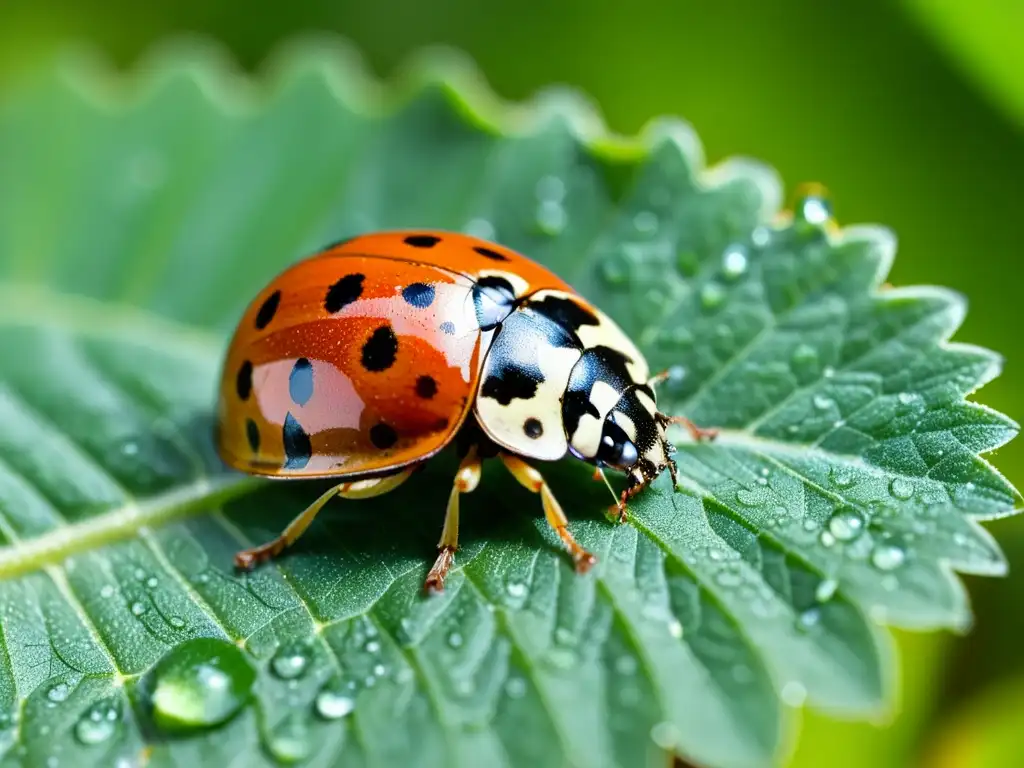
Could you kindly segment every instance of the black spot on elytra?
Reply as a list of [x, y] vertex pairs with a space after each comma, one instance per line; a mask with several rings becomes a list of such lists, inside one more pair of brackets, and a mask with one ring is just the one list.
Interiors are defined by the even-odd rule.
[[289, 377], [289, 393], [292, 401], [301, 406], [306, 404], [313, 395], [313, 370], [310, 361], [304, 357], [296, 360]]
[[258, 330], [263, 330], [273, 319], [279, 306], [281, 298], [281, 291], [278, 290], [273, 293], [265, 300], [257, 313], [255, 320], [255, 325]]
[[370, 440], [375, 447], [382, 450], [390, 448], [397, 442], [398, 436], [394, 428], [385, 423], [381, 422], [372, 427], [369, 431]]
[[599, 321], [593, 313], [574, 301], [560, 296], [549, 295], [540, 300], [529, 302], [529, 307], [538, 313], [554, 321], [566, 329], [574, 331], [584, 325], [598, 325]]
[[397, 354], [398, 340], [391, 325], [383, 325], [376, 329], [362, 347], [362, 365], [367, 371], [378, 372], [386, 370], [394, 364]]
[[312, 455], [312, 447], [310, 437], [295, 418], [288, 412], [283, 427], [283, 441], [286, 460], [284, 465], [284, 469], [301, 469], [305, 467]]
[[543, 375], [538, 371], [530, 371], [515, 367], [508, 367], [497, 373], [493, 373], [486, 378], [481, 388], [481, 396], [491, 398], [506, 406], [514, 399], [531, 399], [536, 393], [538, 384], [544, 381]]
[[324, 305], [327, 312], [335, 313], [358, 299], [362, 295], [364, 278], [364, 274], [354, 273], [342, 277], [329, 288], [325, 298]]
[[540, 421], [535, 418], [531, 417], [524, 422], [523, 429], [526, 436], [532, 439], [536, 439], [542, 436], [543, 432], [543, 427]]
[[562, 416], [566, 434], [572, 437], [578, 429], [579, 423], [583, 415], [589, 414], [595, 418], [600, 418], [600, 413], [597, 408], [590, 400], [587, 393], [580, 390], [564, 392], [562, 406]]
[[416, 382], [416, 392], [418, 396], [424, 399], [429, 399], [433, 398], [437, 391], [437, 383], [430, 375], [423, 375], [418, 378]]
[[494, 250], [484, 247], [477, 246], [473, 248], [475, 252], [489, 259], [497, 261], [509, 261], [508, 257]]
[[432, 235], [413, 235], [405, 238], [404, 242], [409, 245], [419, 248], [433, 248], [440, 240], [440, 238]]
[[247, 419], [246, 424], [246, 433], [249, 445], [253, 453], [258, 453], [260, 445], [260, 437], [259, 428], [253, 419]]
[[439, 326], [441, 331], [448, 335], [454, 335], [456, 329], [454, 323], [450, 321], [445, 321]]
[[435, 296], [435, 291], [434, 287], [428, 284], [417, 282], [406, 286], [402, 291], [403, 299], [412, 306], [419, 308], [424, 308], [428, 307], [433, 303]]
[[252, 380], [253, 366], [250, 360], [246, 360], [240, 365], [236, 378], [236, 390], [240, 399], [244, 401], [248, 399], [252, 390]]

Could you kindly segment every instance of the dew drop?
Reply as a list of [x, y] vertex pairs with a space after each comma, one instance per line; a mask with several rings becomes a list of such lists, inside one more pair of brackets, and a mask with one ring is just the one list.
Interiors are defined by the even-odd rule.
[[677, 326], [676, 328], [664, 329], [658, 334], [658, 340], [671, 346], [678, 347], [687, 347], [693, 344], [694, 338], [692, 332], [687, 328], [683, 326]]
[[914, 491], [913, 484], [908, 480], [901, 477], [897, 477], [892, 480], [889, 487], [891, 495], [897, 499], [904, 500], [911, 498]]
[[65, 701], [68, 697], [70, 693], [70, 687], [64, 682], [58, 682], [49, 688], [46, 695], [48, 700], [51, 702], [57, 703]]
[[807, 696], [806, 688], [801, 684], [795, 681], [788, 681], [782, 688], [780, 692], [780, 697], [786, 705], [794, 708], [802, 706], [806, 700]]
[[827, 379], [834, 377], [835, 373], [835, 369], [830, 366], [826, 366], [822, 372], [823, 377]]
[[766, 227], [762, 225], [754, 229], [751, 235], [751, 239], [754, 245], [758, 247], [763, 247], [769, 244], [771, 237], [771, 231]]
[[817, 351], [811, 346], [805, 343], [800, 343], [794, 350], [792, 354], [792, 363], [803, 366], [816, 362], [818, 357]]
[[46, 768], [58, 768], [59, 764], [59, 758], [55, 756], [49, 756], [45, 762]]
[[795, 217], [799, 220], [814, 225], [823, 225], [832, 218], [832, 211], [830, 202], [823, 193], [812, 193], [802, 197], [796, 202]]
[[826, 530], [820, 533], [819, 538], [820, 543], [825, 547], [831, 547], [835, 544], [836, 540], [832, 533]]
[[154, 577], [150, 576], [146, 581], [146, 587], [150, 589], [155, 589], [158, 585], [158, 580]]
[[120, 709], [116, 701], [107, 700], [97, 702], [87, 709], [76, 722], [74, 730], [75, 738], [81, 743], [87, 745], [93, 745], [101, 743], [111, 738], [116, 731], [120, 715]]
[[835, 594], [838, 588], [838, 581], [834, 579], [823, 579], [817, 586], [815, 593], [815, 597], [818, 602], [823, 603], [828, 602]]
[[902, 404], [906, 405], [910, 405], [917, 399], [917, 395], [913, 393], [907, 392], [900, 392], [897, 396], [898, 401]]
[[745, 506], [753, 507], [759, 504], [761, 500], [761, 496], [754, 492], [746, 489], [742, 489], [736, 492], [736, 498], [739, 503]]
[[507, 593], [514, 598], [522, 598], [526, 593], [526, 584], [522, 582], [512, 581], [507, 584]]
[[747, 256], [741, 246], [733, 246], [724, 253], [722, 267], [724, 276], [728, 279], [733, 280], [741, 276], [746, 272], [748, 264]]
[[813, 399], [813, 403], [814, 407], [820, 410], [826, 410], [830, 408], [835, 404], [832, 399], [822, 395], [816, 395]]
[[114, 587], [110, 585], [104, 585], [100, 591], [100, 596], [108, 599], [112, 597], [115, 593]]
[[829, 530], [836, 540], [844, 542], [855, 540], [864, 529], [864, 519], [857, 510], [851, 507], [841, 507], [831, 517], [828, 524]]
[[139, 450], [139, 446], [137, 442], [133, 441], [127, 441], [122, 445], [121, 449], [122, 453], [126, 456], [134, 456], [138, 454]]
[[[300, 678], [305, 672], [309, 663], [308, 651], [303, 645], [291, 644], [279, 648], [271, 660], [270, 666], [276, 676], [282, 679], [290, 680]], [[369, 650], [369, 643], [366, 649]]]
[[821, 617], [820, 610], [816, 608], [809, 608], [801, 613], [798, 620], [801, 628], [806, 629], [810, 629], [816, 626], [820, 621]]
[[880, 570], [885, 571], [892, 571], [902, 565], [906, 557], [906, 553], [904, 549], [894, 544], [879, 544], [873, 550], [871, 556], [871, 561], [874, 566]]
[[559, 201], [564, 198], [566, 189], [564, 181], [559, 177], [552, 175], [546, 175], [537, 182], [536, 189], [536, 194], [539, 199]]
[[366, 651], [371, 654], [378, 654], [381, 648], [379, 641], [375, 640], [371, 640], [366, 643], [365, 648]]
[[635, 215], [633, 221], [634, 225], [638, 231], [646, 233], [654, 232], [657, 228], [658, 224], [657, 216], [652, 211], [641, 211]]
[[449, 634], [448, 639], [448, 644], [451, 648], [456, 649], [461, 647], [464, 642], [464, 638], [458, 631], [454, 631]]
[[544, 200], [538, 206], [536, 214], [536, 223], [541, 232], [548, 235], [556, 235], [560, 233], [565, 229], [567, 221], [567, 216], [564, 208], [559, 202], [552, 200]]
[[184, 627], [186, 623], [181, 617], [177, 616], [171, 616], [167, 619], [170, 626], [176, 629], [180, 629]]
[[712, 282], [708, 282], [701, 288], [700, 295], [700, 301], [703, 308], [707, 310], [711, 310], [720, 306], [724, 301], [726, 294], [725, 290], [718, 283]]
[[526, 682], [522, 678], [516, 677], [510, 677], [506, 682], [504, 687], [507, 695], [511, 698], [516, 699], [521, 698], [526, 694], [527, 688]]
[[305, 721], [299, 713], [294, 712], [283, 720], [273, 732], [269, 741], [270, 750], [278, 761], [287, 764], [293, 764], [303, 761], [313, 751], [308, 727]]
[[830, 469], [830, 477], [833, 484], [839, 488], [847, 488], [853, 485], [855, 481], [855, 477], [853, 473], [848, 467], [837, 466]]
[[743, 584], [743, 577], [738, 571], [726, 566], [717, 572], [714, 577], [715, 581], [721, 586], [728, 587], [735, 587]]
[[659, 722], [651, 728], [650, 737], [655, 744], [662, 749], [667, 750], [672, 750], [679, 744], [679, 734], [675, 726], [668, 722]]
[[216, 638], [203, 637], [190, 640], [176, 646], [166, 653], [143, 679], [142, 688], [152, 707], [154, 720], [158, 727], [167, 732], [178, 732], [207, 727], [225, 722], [241, 710], [251, 696], [257, 673], [248, 662], [244, 653], [232, 643]]
[[613, 258], [607, 258], [601, 262], [600, 271], [602, 277], [607, 284], [611, 286], [620, 286], [624, 284], [628, 281], [629, 273], [627, 266], [620, 260]]
[[387, 671], [386, 667], [383, 664], [379, 663], [374, 666], [373, 671], [374, 675], [378, 677], [384, 677]]
[[131, 605], [130, 609], [133, 615], [138, 617], [143, 615], [148, 610], [145, 604], [141, 602], [135, 602]]
[[145, 580], [147, 575], [145, 571], [141, 568], [136, 568], [134, 571], [134, 575], [137, 580], [141, 581]]
[[489, 220], [482, 218], [472, 218], [465, 226], [463, 230], [466, 234], [488, 240], [494, 240], [496, 233], [494, 226]]
[[354, 699], [333, 687], [325, 686], [317, 695], [314, 702], [316, 711], [319, 716], [327, 720], [336, 720], [344, 717], [351, 713], [355, 707]]
[[668, 629], [671, 636], [676, 639], [680, 639], [683, 637], [684, 631], [682, 624], [677, 620], [671, 620], [668, 625]]
[[624, 655], [615, 660], [615, 668], [618, 673], [624, 675], [631, 675], [635, 673], [637, 669], [637, 660], [632, 656]]

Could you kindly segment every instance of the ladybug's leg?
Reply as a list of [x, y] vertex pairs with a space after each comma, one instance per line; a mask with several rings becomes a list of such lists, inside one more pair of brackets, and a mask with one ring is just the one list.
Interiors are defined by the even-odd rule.
[[443, 591], [445, 578], [454, 562], [454, 554], [458, 547], [459, 501], [460, 495], [475, 490], [481, 478], [481, 461], [474, 446], [463, 459], [457, 472], [448, 503], [441, 537], [438, 543], [439, 553], [425, 580], [424, 589], [429, 593], [438, 593]]
[[367, 498], [384, 494], [399, 486], [413, 474], [415, 466], [392, 475], [364, 480], [339, 484], [327, 490], [292, 521], [280, 536], [262, 545], [239, 552], [235, 555], [235, 564], [238, 568], [248, 570], [260, 563], [271, 559], [279, 554], [287, 547], [295, 543], [310, 525], [317, 514], [329, 500], [335, 496], [354, 499]]
[[596, 562], [596, 558], [580, 546], [568, 529], [568, 519], [539, 471], [515, 456], [501, 452], [500, 458], [511, 473], [523, 486], [532, 491], [540, 494], [547, 521], [555, 531], [572, 556], [577, 572], [583, 573], [589, 570]]
[[712, 428], [703, 428], [696, 425], [689, 419], [683, 416], [671, 416], [658, 412], [655, 417], [664, 428], [671, 424], [678, 424], [686, 428], [695, 441], [700, 442], [705, 440], [710, 441], [715, 439], [719, 435], [719, 430]]

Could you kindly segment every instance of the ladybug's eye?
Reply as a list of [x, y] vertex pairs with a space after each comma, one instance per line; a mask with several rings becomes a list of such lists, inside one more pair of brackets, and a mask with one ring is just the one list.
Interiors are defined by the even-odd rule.
[[595, 458], [602, 464], [625, 470], [635, 465], [638, 460], [638, 451], [635, 445], [621, 428], [610, 419], [605, 422], [599, 449]]

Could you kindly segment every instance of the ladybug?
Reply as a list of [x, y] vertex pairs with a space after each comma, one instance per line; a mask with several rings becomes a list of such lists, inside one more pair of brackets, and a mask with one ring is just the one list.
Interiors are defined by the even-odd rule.
[[685, 424], [697, 440], [715, 436], [683, 418], [666, 416], [657, 410], [654, 388], [667, 374], [651, 376], [642, 354], [619, 326], [552, 272], [509, 248], [467, 235], [447, 232], [394, 231], [356, 236], [290, 265], [256, 296], [241, 318], [226, 354], [219, 390], [216, 442], [222, 460], [237, 471], [276, 478], [333, 478], [339, 481], [298, 515], [276, 540], [236, 554], [236, 566], [246, 570], [277, 555], [300, 537], [322, 507], [333, 497], [364, 498], [381, 495], [400, 485], [457, 437], [461, 461], [447, 506], [437, 557], [423, 585], [428, 592], [440, 592], [457, 550], [459, 497], [477, 488], [483, 459], [497, 457], [521, 484], [539, 495], [547, 519], [571, 555], [578, 572], [586, 572], [596, 561], [570, 534], [567, 517], [539, 471], [526, 460], [555, 461], [569, 454], [595, 466], [595, 480], [606, 466], [627, 473], [627, 486], [615, 499], [620, 521], [626, 520], [626, 501], [668, 467], [675, 481], [676, 469], [666, 431], [669, 423]]

